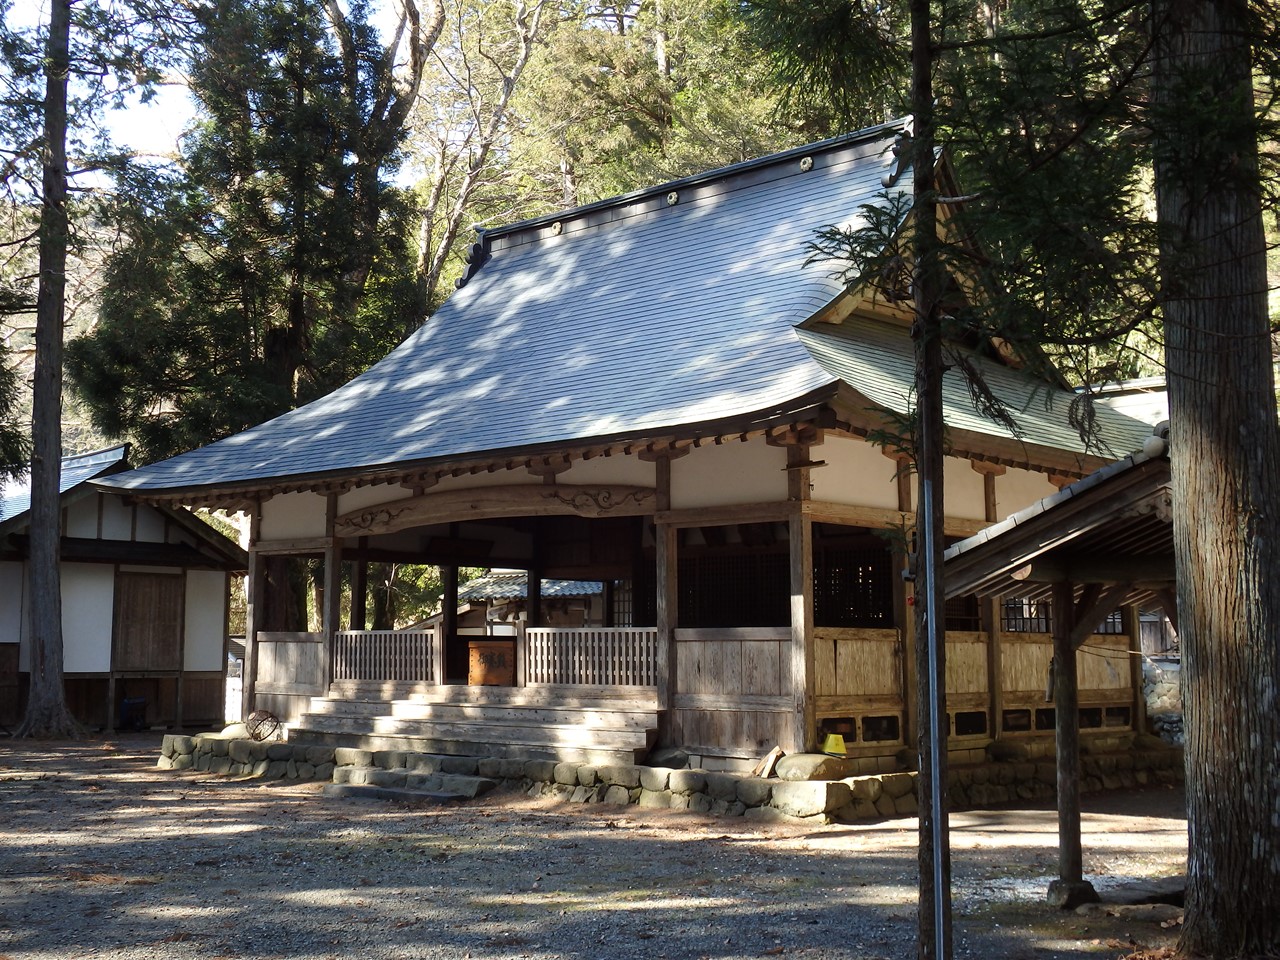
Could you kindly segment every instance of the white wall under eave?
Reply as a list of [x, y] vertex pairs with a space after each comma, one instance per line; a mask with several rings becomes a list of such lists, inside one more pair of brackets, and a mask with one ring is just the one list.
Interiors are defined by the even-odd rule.
[[325, 537], [326, 531], [325, 523], [327, 500], [325, 496], [307, 492], [276, 495], [263, 504], [260, 531], [260, 540], [287, 540]]
[[996, 495], [997, 517], [1002, 520], [1013, 513], [1057, 492], [1058, 488], [1050, 483], [1046, 474], [1022, 469], [1011, 468], [1004, 474], [996, 477]]
[[142, 506], [137, 511], [135, 531], [136, 540], [140, 542], [157, 543], [165, 542], [167, 521], [166, 517], [158, 510], [149, 506]]
[[64, 536], [79, 538], [98, 538], [98, 496], [91, 494], [77, 499], [65, 508]]
[[114, 611], [115, 573], [112, 565], [65, 563], [61, 566], [64, 651], [64, 670], [68, 673], [105, 673], [110, 670], [111, 648]]
[[783, 502], [787, 500], [786, 448], [768, 445], [761, 437], [748, 442], [731, 441], [720, 445], [710, 445], [693, 449], [689, 455], [671, 462], [672, 479], [671, 504], [673, 509], [682, 509], [740, 504]]
[[337, 506], [337, 517], [350, 512], [412, 497], [412, 491], [398, 484], [375, 484], [356, 488], [339, 495]]
[[107, 495], [102, 497], [102, 538], [110, 540], [129, 540], [133, 538], [134, 518], [134, 507], [128, 505], [119, 497]]
[[27, 595], [24, 582], [24, 564], [16, 561], [0, 561], [0, 643], [19, 643], [25, 634], [25, 616], [27, 601]]
[[205, 671], [220, 672], [224, 666], [224, 640], [226, 632], [226, 604], [228, 593], [227, 575], [220, 571], [191, 570], [187, 572], [184, 614], [184, 669], [188, 671]]
[[948, 457], [944, 461], [944, 513], [949, 517], [986, 521], [984, 476], [974, 469], [970, 460]]
[[652, 488], [656, 486], [657, 471], [655, 463], [641, 460], [633, 456], [613, 456], [609, 457], [596, 457], [589, 460], [575, 460], [569, 470], [556, 476], [556, 483], [592, 485], [628, 485]]
[[881, 448], [864, 440], [855, 438], [828, 436], [822, 444], [810, 448], [810, 460], [825, 461], [827, 465], [810, 470], [812, 499], [823, 502], [897, 510], [898, 504], [896, 473], [898, 468], [895, 461], [884, 455]]

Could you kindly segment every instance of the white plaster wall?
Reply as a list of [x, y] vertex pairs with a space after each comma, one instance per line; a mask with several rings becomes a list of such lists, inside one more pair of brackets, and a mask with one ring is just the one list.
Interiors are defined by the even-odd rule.
[[822, 445], [810, 447], [810, 459], [825, 460], [828, 465], [810, 470], [813, 500], [852, 505], [898, 510], [896, 473], [898, 464], [883, 454], [880, 447], [860, 439], [837, 437], [828, 437]]
[[64, 535], [71, 537], [84, 538], [96, 538], [98, 534], [98, 499], [96, 495], [90, 494], [75, 501], [66, 508], [64, 524]]
[[435, 485], [426, 489], [425, 494], [429, 495], [433, 493], [487, 487], [518, 485], [538, 485], [544, 482], [541, 477], [533, 475], [523, 468], [497, 470], [492, 473], [485, 472], [474, 474], [467, 474], [457, 477], [444, 477]]
[[325, 533], [326, 497], [317, 494], [304, 492], [276, 495], [263, 504], [259, 539], [268, 540], [293, 539], [323, 537]]
[[134, 508], [127, 505], [119, 498], [114, 496], [103, 496], [102, 501], [102, 533], [103, 539], [117, 540], [131, 540], [133, 531], [133, 518]]
[[17, 643], [22, 640], [25, 632], [26, 592], [24, 581], [24, 564], [14, 561], [0, 562], [0, 643]]
[[613, 456], [574, 461], [570, 469], [556, 477], [557, 483], [580, 484], [615, 484], [654, 487], [657, 481], [656, 463], [643, 461], [634, 456]]
[[944, 508], [946, 517], [970, 519], [986, 521], [985, 504], [984, 476], [973, 469], [969, 460], [947, 457], [944, 462]]
[[147, 506], [142, 506], [137, 510], [136, 529], [136, 540], [143, 542], [165, 542], [165, 518], [159, 511]]
[[365, 508], [407, 498], [412, 495], [412, 491], [397, 484], [378, 484], [354, 489], [339, 496], [337, 506], [337, 516]]
[[63, 598], [64, 670], [68, 673], [109, 671], [113, 622], [115, 573], [112, 565], [64, 563], [61, 569]]
[[762, 438], [745, 443], [734, 441], [718, 446], [712, 445], [694, 449], [685, 457], [672, 461], [672, 509], [678, 509], [750, 503], [781, 502], [787, 500], [786, 450], [782, 447], [768, 446]]
[[1021, 469], [1009, 468], [1006, 474], [996, 477], [997, 517], [1002, 520], [1013, 513], [1037, 501], [1057, 492], [1057, 488], [1050, 482], [1045, 474]]
[[184, 614], [184, 669], [190, 671], [219, 671], [223, 670], [224, 638], [226, 631], [226, 602], [228, 590], [227, 575], [220, 571], [193, 571], [187, 573]]

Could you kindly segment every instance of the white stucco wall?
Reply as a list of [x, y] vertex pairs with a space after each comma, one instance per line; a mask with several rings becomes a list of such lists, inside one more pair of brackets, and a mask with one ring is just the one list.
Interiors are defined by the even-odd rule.
[[90, 494], [75, 501], [65, 508], [64, 535], [79, 538], [96, 538], [98, 534], [98, 496]]
[[1005, 474], [996, 478], [997, 519], [1003, 520], [1011, 514], [1039, 500], [1056, 493], [1058, 488], [1051, 484], [1045, 474], [1019, 469], [1010, 468]]
[[951, 517], [985, 521], [985, 496], [983, 475], [973, 469], [969, 460], [947, 457], [944, 462], [944, 504], [946, 516]]
[[655, 463], [643, 461], [637, 457], [627, 456], [613, 456], [574, 461], [570, 469], [556, 477], [557, 483], [580, 484], [614, 484], [652, 487], [656, 485], [657, 470]]
[[192, 571], [187, 572], [184, 613], [184, 669], [190, 671], [219, 671], [223, 668], [226, 604], [228, 586], [226, 574], [220, 571]]
[[158, 511], [153, 508], [144, 506], [137, 510], [135, 530], [135, 540], [143, 542], [164, 542], [166, 537], [166, 524], [164, 516]]
[[768, 446], [762, 438], [746, 443], [732, 441], [719, 446], [710, 445], [692, 450], [690, 454], [672, 462], [672, 509], [682, 509], [736, 504], [781, 502], [787, 500], [786, 450], [782, 447]]
[[873, 507], [892, 510], [898, 509], [896, 463], [884, 454], [880, 447], [859, 439], [829, 436], [822, 445], [810, 447], [810, 459], [826, 461], [827, 465], [810, 471], [813, 500], [849, 505]]
[[102, 499], [102, 534], [104, 539], [121, 540], [128, 540], [132, 538], [134, 508], [125, 504], [119, 497], [105, 495]]
[[413, 496], [411, 491], [397, 484], [379, 484], [353, 489], [339, 496], [337, 506], [337, 515], [340, 516], [349, 512], [406, 498]]
[[19, 643], [25, 632], [26, 592], [23, 579], [24, 564], [14, 561], [0, 562], [0, 643]]
[[61, 570], [63, 597], [64, 670], [68, 673], [109, 671], [114, 609], [114, 569], [111, 565], [64, 563]]
[[278, 494], [263, 504], [262, 511], [260, 538], [264, 540], [292, 539], [321, 537], [325, 536], [326, 497], [311, 493]]

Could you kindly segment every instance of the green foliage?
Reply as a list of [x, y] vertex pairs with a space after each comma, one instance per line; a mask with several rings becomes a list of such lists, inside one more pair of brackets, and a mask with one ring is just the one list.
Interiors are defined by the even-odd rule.
[[130, 436], [143, 461], [176, 453], [244, 429], [330, 391], [363, 370], [406, 334], [418, 316], [405, 204], [377, 175], [395, 161], [395, 136], [373, 143], [383, 132], [374, 94], [383, 89], [379, 71], [389, 71], [359, 5], [352, 7], [342, 37], [319, 5], [308, 0], [223, 0], [200, 12], [190, 64], [190, 87], [201, 108], [199, 123], [183, 140], [180, 169], [130, 168], [121, 174], [121, 203], [112, 213], [124, 242], [109, 260], [98, 325], [90, 335], [68, 345], [68, 371], [96, 426], [112, 437]]

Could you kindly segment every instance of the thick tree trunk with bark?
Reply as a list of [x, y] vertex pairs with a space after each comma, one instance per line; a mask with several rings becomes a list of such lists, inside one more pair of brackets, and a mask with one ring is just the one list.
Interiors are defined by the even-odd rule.
[[1243, 18], [1248, 6], [1230, 0], [1155, 0], [1156, 193], [1162, 234], [1161, 269], [1170, 395], [1179, 617], [1187, 730], [1188, 893], [1181, 947], [1185, 954], [1208, 957], [1274, 956], [1280, 948], [1280, 608], [1280, 507], [1275, 492], [1280, 470], [1280, 434], [1277, 427], [1249, 45]]
[[63, 737], [79, 734], [79, 726], [67, 709], [64, 685], [59, 543], [61, 534], [60, 483], [62, 362], [66, 267], [68, 242], [66, 141], [70, 19], [70, 0], [51, 0], [49, 33], [46, 50], [46, 94], [44, 112], [43, 200], [39, 233], [39, 273], [32, 431], [30, 583], [31, 621], [31, 667], [27, 712], [17, 731], [18, 736]]

